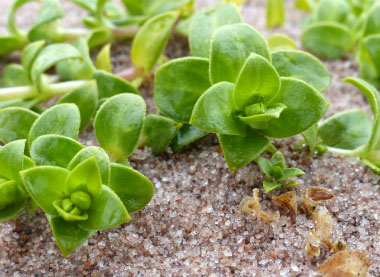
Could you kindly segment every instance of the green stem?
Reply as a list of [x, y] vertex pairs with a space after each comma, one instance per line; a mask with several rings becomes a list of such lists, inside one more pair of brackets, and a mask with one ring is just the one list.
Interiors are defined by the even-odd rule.
[[77, 28], [60, 28], [57, 32], [59, 42], [73, 41], [79, 39], [79, 38], [87, 36], [89, 32], [87, 29]]
[[[19, 87], [1, 88], [0, 91], [0, 101], [20, 99], [36, 98], [40, 95], [36, 88], [32, 86], [23, 86]], [[87, 82], [88, 81], [72, 81], [53, 84], [47, 85], [46, 89], [45, 98], [49, 98], [54, 96], [59, 95], [65, 94], [70, 92]]]
[[360, 157], [362, 153], [363, 148], [361, 147], [353, 150], [349, 150], [337, 148], [331, 147], [327, 147], [328, 151], [333, 153], [338, 154], [342, 156], [349, 157]]

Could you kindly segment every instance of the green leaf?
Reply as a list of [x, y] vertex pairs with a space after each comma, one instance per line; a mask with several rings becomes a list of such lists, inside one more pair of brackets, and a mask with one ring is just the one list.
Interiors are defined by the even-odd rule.
[[67, 167], [70, 171], [71, 170], [83, 161], [91, 157], [94, 157], [97, 164], [99, 168], [102, 179], [102, 184], [108, 185], [109, 184], [110, 172], [110, 163], [109, 158], [105, 151], [101, 148], [93, 146], [89, 146], [84, 148], [77, 153], [71, 161]]
[[[380, 63], [377, 62], [377, 57], [378, 55], [376, 51], [380, 45], [380, 35], [371, 35], [361, 41], [359, 45], [359, 49], [356, 58], [358, 62], [360, 70], [360, 77], [374, 85], [376, 87], [380, 87]], [[368, 50], [371, 49], [371, 52]]]
[[5, 144], [19, 139], [27, 139], [30, 130], [32, 125], [39, 115], [27, 109], [16, 107], [8, 107], [10, 108], [0, 109], [0, 141]]
[[361, 79], [357, 78], [347, 78], [342, 81], [344, 81], [352, 84], [355, 86], [364, 94], [368, 101], [373, 115], [373, 122], [371, 136], [369, 141], [365, 150], [364, 156], [368, 156], [366, 158], [375, 164], [380, 163], [380, 159], [376, 157], [379, 155], [377, 153], [380, 148], [380, 125], [379, 110], [380, 96], [378, 91], [371, 85], [365, 81]]
[[98, 89], [99, 99], [112, 97], [112, 96], [123, 93], [130, 93], [139, 94], [139, 91], [132, 84], [121, 78], [110, 73], [104, 71], [98, 70], [94, 73], [93, 77], [97, 82]]
[[96, 61], [96, 68], [107, 72], [112, 73], [111, 57], [110, 54], [111, 44], [107, 44], [102, 48], [97, 56]]
[[144, 125], [144, 132], [146, 139], [146, 145], [152, 148], [152, 150], [155, 155], [159, 155], [165, 151], [174, 137], [175, 137], [179, 128], [179, 124], [175, 121], [169, 118], [159, 115], [151, 114], [146, 117]]
[[223, 82], [216, 84], [209, 89], [200, 97], [195, 106], [189, 123], [203, 130], [220, 134], [233, 135], [245, 136], [246, 129], [245, 124], [238, 119], [233, 104], [233, 95], [234, 85], [227, 82]]
[[252, 99], [260, 97], [261, 102], [265, 103], [271, 100], [277, 93], [280, 87], [280, 77], [276, 70], [270, 62], [262, 56], [252, 53], [245, 62], [239, 74], [235, 87], [233, 95], [235, 103], [239, 109], [243, 110], [248, 105], [254, 103]]
[[129, 213], [133, 213], [138, 211], [142, 209], [149, 203], [153, 196], [154, 192], [154, 188], [150, 180], [140, 173], [132, 168], [117, 164], [111, 164], [111, 171], [110, 188], [119, 196]]
[[95, 70], [90, 56], [89, 49], [87, 42], [83, 37], [73, 42], [73, 45], [78, 51], [81, 55], [83, 60], [75, 58], [73, 59], [68, 59], [58, 63], [56, 67], [56, 70], [58, 74], [63, 81], [78, 80], [90, 80], [92, 77]]
[[65, 169], [60, 167], [46, 166], [39, 166], [41, 167], [36, 167], [22, 171], [20, 173], [25, 186], [28, 192], [36, 203], [49, 215], [58, 215], [57, 211], [53, 205], [53, 201], [58, 200], [62, 200], [67, 194], [65, 190], [65, 182], [67, 177], [70, 172]]
[[370, 35], [375, 34], [379, 34], [380, 32], [380, 5], [379, 3], [375, 3], [377, 4], [374, 4], [368, 14], [365, 26], [364, 34], [363, 35], [364, 37]]
[[330, 86], [331, 82], [331, 78], [329, 73], [326, 67], [323, 63], [313, 56], [303, 51], [291, 50], [284, 50], [282, 51], [277, 51], [272, 53], [272, 63], [281, 77], [290, 77], [302, 80], [315, 88], [321, 92], [325, 91]]
[[1, 83], [1, 87], [8, 87], [25, 86], [29, 85], [29, 82], [28, 77], [24, 69], [21, 65], [17, 64], [9, 64], [3, 69], [3, 73]]
[[51, 67], [62, 61], [67, 59], [78, 58], [82, 57], [76, 48], [68, 44], [62, 43], [58, 43], [56, 44], [48, 45], [39, 52], [35, 58], [33, 63], [31, 66], [30, 71], [31, 79], [33, 83], [38, 89], [41, 94], [44, 88], [41, 79], [41, 74]]
[[347, 17], [350, 13], [351, 11], [349, 4], [344, 0], [321, 0], [316, 8], [315, 15], [315, 19], [317, 22], [328, 21], [336, 22], [345, 23]]
[[221, 4], [214, 7], [207, 7], [199, 10], [194, 14], [192, 22], [190, 27], [189, 40], [190, 48], [193, 55], [206, 58], [209, 58], [210, 54], [211, 39], [215, 31], [220, 27], [231, 24], [238, 23], [242, 22], [242, 18], [238, 9], [237, 6], [232, 3], [227, 4]]
[[60, 104], [52, 107], [47, 110], [41, 114], [39, 118], [34, 122], [31, 128], [29, 135], [28, 144], [30, 149], [33, 142], [37, 137], [48, 134], [55, 134], [65, 136], [70, 138], [77, 139], [79, 131], [80, 121], [80, 114], [78, 109], [76, 105], [72, 104]]
[[203, 137], [209, 133], [207, 132], [202, 130], [192, 125], [188, 124], [183, 124], [183, 125], [179, 130], [176, 135], [173, 139], [171, 143], [171, 147], [174, 152], [179, 150], [189, 144]]
[[280, 182], [298, 176], [303, 175], [306, 173], [301, 170], [297, 168], [285, 168], [283, 172], [283, 174], [281, 178], [280, 178], [276, 180]]
[[287, 108], [285, 105], [281, 104], [275, 104], [270, 107], [267, 107], [266, 111], [264, 112], [265, 113], [248, 116], [239, 116], [239, 119], [250, 126], [255, 129], [264, 129], [268, 127], [268, 122], [273, 119], [279, 118], [280, 117], [282, 112]]
[[281, 187], [282, 185], [279, 183], [275, 183], [267, 181], [263, 181], [263, 187], [266, 193], [268, 193], [277, 188]]
[[282, 169], [285, 169], [286, 167], [286, 163], [283, 153], [279, 151], [278, 151], [274, 153], [271, 158], [271, 164], [274, 166], [278, 166]]
[[289, 50], [296, 50], [297, 48], [295, 41], [286, 35], [278, 33], [274, 33], [276, 34], [272, 34], [268, 39], [268, 45], [270, 49], [270, 51]]
[[0, 222], [10, 219], [20, 214], [25, 208], [26, 200], [27, 200], [23, 192], [19, 188], [16, 182], [13, 180], [11, 181], [0, 182]]
[[256, 161], [260, 168], [268, 178], [272, 178], [271, 173], [271, 171], [273, 167], [272, 163], [268, 160], [264, 158], [260, 157], [258, 157]]
[[211, 44], [210, 73], [210, 77], [213, 84], [224, 81], [226, 81], [234, 83], [238, 77], [239, 73], [248, 57], [253, 53], [260, 55], [270, 61], [271, 59], [268, 46], [266, 41], [262, 34], [251, 26], [244, 23], [240, 23], [238, 24], [234, 24], [221, 27], [215, 33]]
[[63, 255], [63, 256], [67, 256], [69, 254], [77, 248], [96, 233], [96, 230], [89, 230], [87, 231], [82, 229], [75, 223], [68, 222], [59, 216], [51, 216], [47, 215], [47, 218], [53, 233], [54, 237], [59, 248]]
[[91, 48], [97, 47], [105, 44], [114, 39], [114, 35], [112, 33], [110, 28], [100, 27], [101, 28], [93, 29], [87, 37], [88, 46]]
[[[34, 41], [42, 39], [47, 39], [48, 37], [50, 40], [54, 33], [52, 34], [48, 31], [49, 27], [49, 23], [55, 23], [59, 19], [64, 17], [64, 12], [62, 8], [57, 0], [45, 0], [39, 12], [38, 16], [36, 20], [32, 25], [28, 33], [28, 37], [30, 41]], [[41, 38], [41, 34], [43, 34]]]
[[6, 178], [8, 180], [15, 180], [18, 185], [22, 185], [22, 182], [19, 173], [23, 168], [23, 160], [25, 145], [25, 140], [17, 140], [0, 147], [0, 179]]
[[269, 140], [259, 134], [254, 130], [247, 128], [247, 132], [245, 137], [239, 136], [224, 135], [218, 134], [219, 141], [221, 146], [227, 163], [229, 168], [232, 172], [245, 166], [258, 157], [261, 153], [265, 151], [270, 142]]
[[302, 134], [305, 140], [309, 147], [310, 155], [313, 156], [314, 151], [318, 144], [319, 144], [320, 140], [318, 136], [318, 124], [315, 124], [313, 125], [305, 131]]
[[267, 0], [266, 13], [266, 24], [267, 28], [272, 28], [278, 26], [282, 26], [285, 22], [285, 13], [284, 0]]
[[73, 139], [64, 136], [56, 135], [44, 135], [38, 137], [33, 143], [30, 150], [31, 157], [35, 161], [37, 165], [48, 165], [57, 166], [61, 167], [66, 168], [75, 155], [84, 147], [80, 143]]
[[260, 130], [260, 132], [267, 136], [276, 138], [291, 137], [304, 131], [319, 121], [326, 112], [328, 108], [329, 104], [322, 94], [306, 83], [300, 80], [282, 77], [281, 80], [281, 87], [279, 93], [267, 104], [276, 103], [281, 103], [287, 106], [287, 107], [281, 114], [280, 118], [271, 120], [268, 125], [268, 128]]
[[95, 14], [97, 10], [98, 1], [96, 0], [69, 0], [72, 2], [80, 6], [88, 11], [93, 14]]
[[67, 192], [71, 194], [77, 191], [81, 191], [89, 193], [93, 197], [97, 197], [101, 190], [102, 182], [99, 168], [95, 159], [95, 157], [91, 157], [86, 160], [82, 162], [72, 169], [66, 180], [66, 184]]
[[68, 103], [73, 103], [78, 107], [80, 114], [81, 121], [80, 126], [80, 131], [89, 125], [90, 122], [96, 111], [97, 105], [98, 95], [97, 86], [95, 81], [91, 81], [86, 83], [73, 91], [67, 94], [60, 98], [57, 104]]
[[366, 159], [361, 160], [375, 173], [379, 175], [380, 175], [380, 168], [376, 165], [370, 161]]
[[6, 36], [0, 36], [0, 56], [5, 55], [17, 50], [22, 49], [25, 43], [24, 41], [20, 40], [20, 38], [12, 35], [8, 35]]
[[165, 64], [157, 70], [154, 82], [154, 98], [156, 104], [162, 113], [179, 122], [185, 123], [189, 121], [194, 106], [199, 97], [211, 86], [209, 78], [209, 64], [208, 60], [202, 58], [186, 57], [187, 58], [175, 59]]
[[97, 196], [92, 199], [91, 205], [88, 211], [88, 220], [78, 222], [78, 226], [83, 229], [88, 230], [100, 230], [112, 228], [126, 222], [132, 220], [122, 202], [115, 192], [114, 192], [108, 187], [103, 185], [100, 192]]
[[136, 67], [141, 68], [146, 72], [144, 73], [150, 73], [156, 64], [158, 59], [162, 53], [166, 45], [174, 25], [178, 17], [178, 12], [168, 12], [170, 13], [161, 14], [152, 18], [145, 23], [138, 32], [135, 37], [132, 44], [131, 55], [132, 60]]
[[97, 139], [102, 147], [111, 154], [114, 159], [119, 161], [130, 155], [136, 147], [142, 130], [146, 110], [145, 103], [142, 97], [134, 94], [120, 94], [108, 99], [100, 108], [94, 120], [94, 128]]
[[372, 121], [365, 112], [358, 110], [350, 110], [335, 115], [327, 119], [319, 128], [318, 133], [321, 137], [324, 145], [336, 148], [351, 150], [355, 149], [365, 144], [369, 141], [371, 135], [372, 129]]
[[8, 16], [8, 29], [10, 33], [14, 35], [19, 37], [23, 37], [24, 36], [24, 32], [18, 28], [17, 27], [15, 22], [15, 18], [18, 10], [24, 5], [28, 3], [29, 2], [36, 1], [38, 0], [15, 0], [17, 1], [13, 1], [13, 3], [11, 7], [10, 8]]
[[322, 22], [313, 24], [306, 28], [302, 34], [301, 39], [302, 45], [313, 53], [325, 58], [333, 59], [337, 59], [341, 58], [344, 53], [347, 53], [352, 43], [352, 38], [350, 30], [346, 26], [339, 23], [331, 22]]
[[29, 44], [25, 47], [22, 53], [21, 58], [21, 63], [23, 67], [25, 72], [28, 74], [28, 77], [31, 81], [31, 77], [30, 74], [31, 68], [38, 54], [44, 46], [45, 45], [45, 41], [38, 41]]

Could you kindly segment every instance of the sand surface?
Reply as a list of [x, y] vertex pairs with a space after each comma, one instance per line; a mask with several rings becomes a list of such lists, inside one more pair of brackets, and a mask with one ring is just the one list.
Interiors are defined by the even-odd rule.
[[[235, 173], [230, 173], [219, 148], [216, 136], [210, 135], [175, 153], [166, 153], [160, 157], [154, 157], [148, 148], [137, 150], [130, 160], [133, 167], [151, 179], [155, 187], [155, 197], [144, 210], [133, 215], [133, 221], [113, 229], [99, 232], [69, 256], [63, 258], [54, 240], [43, 212], [39, 210], [31, 219], [25, 213], [17, 218], [0, 224], [0, 275], [71, 276], [91, 275], [96, 276], [314, 276], [319, 265], [332, 254], [324, 247], [319, 258], [311, 258], [306, 255], [304, 237], [313, 227], [312, 221], [301, 214], [295, 219], [284, 211], [279, 221], [270, 225], [258, 222], [254, 216], [245, 216], [237, 213], [237, 206], [243, 198], [251, 194], [253, 188], [261, 188], [263, 175], [255, 164], [251, 164]], [[333, 191], [335, 198], [325, 203], [334, 220], [334, 236], [339, 236], [348, 243], [348, 248], [364, 251], [372, 261], [368, 276], [380, 276], [380, 177], [364, 167], [354, 158], [343, 158], [329, 154], [317, 159], [309, 159], [307, 152], [299, 154], [290, 150], [295, 138], [273, 142], [285, 154], [289, 166], [298, 167], [307, 173], [296, 180], [301, 184], [295, 190], [300, 193], [312, 185], [326, 187]], [[326, 116], [351, 108], [359, 108], [369, 111], [366, 99], [353, 87], [340, 81], [344, 77], [357, 76], [357, 67], [352, 57], [339, 61], [324, 61], [332, 75], [333, 83], [325, 95], [332, 104]], [[245, 21], [257, 28], [267, 37], [274, 32], [282, 32], [299, 41], [299, 26], [306, 14], [293, 9], [293, 1], [287, 1], [287, 23], [281, 28], [265, 31], [265, 0], [250, 0], [241, 8]], [[130, 42], [120, 42], [112, 46], [114, 73], [131, 65], [129, 57]], [[187, 39], [172, 37], [166, 51], [167, 56], [176, 57], [188, 55]], [[78, 26], [85, 12], [70, 3], [62, 1], [67, 14], [64, 26]], [[22, 9], [17, 23], [24, 27], [31, 23], [39, 4], [33, 3]], [[155, 112], [151, 82], [143, 85], [142, 92], [147, 102], [149, 112]], [[0, 0], [0, 32], [5, 33], [6, 11], [10, 1]], [[89, 127], [81, 136], [81, 142], [87, 145], [97, 144]], [[270, 201], [270, 195], [261, 194], [263, 206], [269, 210], [274, 208]], [[6, 62], [17, 61], [16, 54], [1, 60], [0, 71]], [[215, 1], [198, 1], [198, 5], [204, 5]]]

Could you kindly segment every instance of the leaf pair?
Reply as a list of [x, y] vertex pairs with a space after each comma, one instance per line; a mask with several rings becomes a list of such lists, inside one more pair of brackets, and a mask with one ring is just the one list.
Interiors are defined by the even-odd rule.
[[356, 78], [346, 78], [344, 81], [351, 83], [359, 89], [365, 96], [369, 102], [373, 117], [373, 119], [371, 119], [363, 112], [359, 110], [352, 110], [343, 112], [333, 116], [325, 121], [319, 128], [318, 133], [322, 139], [324, 144], [332, 151], [346, 155], [357, 156], [361, 157], [367, 165], [377, 173], [380, 174], [380, 162], [379, 153], [380, 141], [379, 114], [380, 96], [378, 91], [371, 85], [362, 79]]
[[94, 146], [84, 147], [76, 141], [70, 138], [58, 135], [45, 135], [37, 138], [33, 143], [30, 151], [32, 159], [36, 161], [37, 167], [22, 172], [23, 179], [28, 191], [35, 201], [46, 213], [54, 235], [63, 255], [67, 255], [94, 234], [96, 230], [111, 228], [131, 219], [129, 214], [140, 210], [148, 204], [153, 194], [153, 187], [150, 181], [138, 172], [128, 167], [111, 163], [107, 155], [103, 149]]
[[[214, 33], [210, 51], [210, 59], [192, 57], [174, 60], [161, 67], [157, 72], [155, 80], [154, 93], [155, 101], [161, 113], [178, 122], [191, 124], [207, 132], [214, 132], [218, 134], [227, 162], [232, 170], [242, 167], [257, 157], [265, 149], [270, 141], [261, 135], [276, 138], [287, 137], [295, 135], [307, 129], [317, 122], [327, 110], [328, 103], [318, 90], [323, 91], [330, 85], [330, 77], [325, 67], [316, 59], [310, 55], [301, 51], [283, 50], [270, 53], [267, 43], [260, 33], [249, 25], [239, 23], [221, 27]], [[251, 151], [246, 151], [241, 158], [237, 153], [243, 153], [243, 146], [247, 142]]]

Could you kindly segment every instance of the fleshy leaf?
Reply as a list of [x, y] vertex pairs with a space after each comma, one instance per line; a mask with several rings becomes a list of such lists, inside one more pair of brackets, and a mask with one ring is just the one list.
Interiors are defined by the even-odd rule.
[[95, 157], [91, 157], [86, 160], [82, 162], [72, 169], [66, 180], [66, 188], [68, 193], [71, 194], [77, 191], [81, 191], [89, 193], [93, 197], [97, 197], [101, 190], [102, 182], [99, 168], [95, 159]]
[[263, 181], [263, 187], [266, 193], [268, 193], [273, 190], [282, 186], [280, 183], [275, 183], [267, 181]]
[[190, 27], [189, 40], [190, 48], [193, 55], [206, 58], [209, 58], [210, 53], [210, 49], [211, 39], [215, 31], [220, 27], [231, 24], [238, 23], [242, 22], [242, 18], [238, 9], [237, 6], [232, 3], [218, 5], [214, 7], [207, 7], [199, 10], [194, 14], [192, 22]]
[[57, 166], [61, 167], [66, 168], [75, 155], [84, 147], [80, 143], [73, 139], [64, 136], [56, 135], [44, 135], [39, 137], [34, 141], [30, 150], [31, 157], [35, 161], [37, 165], [48, 165]]
[[202, 130], [192, 125], [188, 124], [184, 124], [179, 130], [173, 140], [172, 139], [171, 147], [173, 151], [177, 151], [182, 148], [191, 143], [203, 137], [209, 133], [207, 132]]
[[16, 182], [14, 180], [10, 181], [0, 182], [0, 222], [10, 219], [20, 214], [25, 208], [26, 200], [25, 194], [20, 190]]
[[21, 56], [21, 63], [25, 71], [28, 75], [28, 77], [31, 81], [30, 74], [31, 68], [33, 64], [36, 57], [41, 50], [44, 46], [45, 45], [45, 41], [37, 41], [27, 45], [24, 49]]
[[235, 113], [235, 109], [233, 103], [233, 95], [234, 85], [227, 82], [223, 82], [216, 84], [209, 89], [200, 97], [195, 106], [189, 123], [203, 130], [220, 134], [233, 135], [245, 136], [246, 128], [244, 123], [239, 120]]
[[270, 61], [271, 57], [270, 58], [269, 48], [265, 39], [261, 33], [248, 24], [242, 23], [234, 24], [221, 27], [215, 33], [211, 44], [210, 73], [210, 77], [213, 84], [224, 81], [235, 82], [247, 58], [253, 53], [260, 55]]
[[105, 102], [100, 108], [94, 120], [94, 128], [97, 139], [102, 147], [111, 154], [113, 159], [117, 160], [121, 160], [127, 157], [134, 151], [140, 136], [143, 126], [144, 118], [146, 110], [144, 100], [138, 95], [126, 93], [114, 96]]
[[80, 114], [78, 109], [76, 105], [72, 104], [60, 104], [52, 107], [47, 110], [41, 114], [39, 118], [34, 122], [31, 128], [29, 135], [28, 144], [30, 149], [33, 142], [37, 137], [48, 134], [55, 134], [65, 136], [70, 138], [77, 139], [79, 131], [80, 121]]
[[325, 21], [345, 23], [347, 15], [351, 14], [350, 13], [350, 7], [346, 0], [323, 0], [321, 1], [320, 1], [316, 9], [315, 20], [319, 22]]
[[282, 112], [287, 108], [285, 105], [281, 104], [276, 104], [272, 106], [267, 108], [267, 109], [264, 113], [250, 116], [239, 116], [239, 119], [250, 126], [255, 129], [264, 129], [268, 127], [268, 122], [273, 119], [278, 118], [279, 118]]
[[245, 137], [240, 136], [224, 135], [218, 134], [219, 141], [223, 151], [227, 164], [229, 168], [232, 172], [243, 167], [255, 159], [266, 149], [270, 142], [269, 140], [259, 134], [254, 130], [247, 128], [247, 132]]
[[285, 20], [285, 13], [284, 0], [267, 0], [266, 13], [266, 24], [267, 28], [272, 28], [277, 26], [281, 26], [284, 24]]
[[280, 118], [271, 120], [268, 125], [268, 128], [259, 131], [270, 137], [279, 138], [294, 136], [304, 131], [319, 121], [326, 112], [328, 108], [329, 104], [322, 94], [312, 87], [304, 82], [296, 79], [281, 77], [281, 87], [279, 93], [267, 104], [276, 103], [281, 103], [287, 106], [287, 107], [281, 114]]
[[321, 22], [313, 24], [306, 28], [302, 34], [301, 39], [303, 46], [315, 54], [325, 58], [333, 59], [337, 59], [341, 58], [344, 53], [348, 52], [349, 47], [351, 46], [352, 40], [351, 33], [347, 27], [339, 23], [331, 22]]
[[41, 94], [44, 88], [41, 80], [41, 74], [51, 67], [62, 61], [67, 59], [78, 58], [82, 57], [76, 48], [68, 44], [62, 43], [55, 44], [49, 45], [42, 49], [37, 55], [30, 69], [31, 79], [33, 83], [38, 89]]
[[102, 27], [104, 28], [99, 28], [93, 29], [91, 33], [89, 34], [87, 38], [88, 46], [91, 48], [97, 47], [105, 44], [112, 40], [114, 38], [112, 33], [111, 30], [111, 29]]
[[111, 164], [111, 171], [110, 188], [119, 196], [129, 213], [133, 213], [142, 209], [149, 203], [153, 196], [154, 188], [150, 180], [140, 173], [132, 168], [117, 164]]
[[379, 34], [380, 26], [380, 4], [378, 3], [377, 3], [373, 5], [367, 17], [365, 28], [363, 36], [365, 37], [374, 34]]
[[56, 67], [56, 71], [63, 81], [78, 80], [88, 80], [92, 78], [95, 69], [92, 63], [87, 42], [83, 37], [74, 42], [73, 41], [73, 45], [78, 51], [81, 55], [83, 60], [75, 58], [73, 59], [68, 59], [58, 63]]
[[289, 50], [296, 50], [297, 48], [296, 42], [286, 35], [278, 33], [275, 33], [268, 38], [268, 45], [270, 49], [270, 51]]
[[0, 109], [0, 141], [5, 144], [15, 140], [22, 139], [27, 139], [32, 125], [39, 115], [27, 109], [15, 107], [9, 107], [11, 108]]
[[272, 178], [271, 173], [272, 167], [273, 167], [272, 163], [268, 160], [264, 158], [260, 157], [258, 157], [256, 161], [260, 168], [268, 178]]
[[169, 118], [159, 115], [151, 114], [146, 117], [144, 125], [144, 132], [146, 139], [146, 145], [152, 148], [153, 154], [158, 155], [165, 151], [176, 134], [179, 128], [179, 124], [175, 121]]
[[277, 51], [272, 53], [272, 63], [281, 77], [290, 77], [302, 80], [315, 88], [321, 92], [325, 91], [329, 87], [331, 82], [331, 78], [329, 73], [326, 67], [323, 63], [313, 56], [304, 51], [290, 50], [284, 50], [282, 51]]
[[81, 121], [80, 126], [80, 131], [87, 127], [95, 113], [97, 106], [98, 95], [97, 86], [95, 81], [91, 81], [86, 83], [73, 91], [67, 94], [60, 98], [57, 104], [68, 103], [73, 103], [78, 107], [80, 114]]
[[78, 227], [76, 223], [67, 222], [59, 216], [51, 216], [47, 215], [47, 218], [53, 233], [54, 237], [59, 248], [63, 255], [63, 256], [67, 256], [69, 254], [77, 248], [84, 242], [94, 235], [96, 232], [96, 230], [84, 230]]
[[10, 87], [21, 86], [25, 86], [29, 85], [29, 82], [28, 77], [25, 71], [21, 65], [17, 64], [9, 64], [3, 69], [3, 73], [0, 87]]
[[108, 187], [103, 185], [99, 194], [95, 197], [92, 200], [91, 206], [87, 212], [88, 214], [88, 218], [86, 221], [82, 221], [78, 222], [78, 226], [83, 229], [88, 230], [100, 230], [112, 228], [116, 226], [131, 220], [131, 219], [127, 211], [122, 202], [115, 192], [114, 192]]
[[66, 169], [58, 167], [48, 166], [39, 166], [41, 167], [36, 167], [20, 172], [22, 178], [26, 188], [29, 193], [33, 199], [47, 214], [52, 215], [58, 215], [57, 211], [53, 205], [53, 201], [63, 199], [66, 194], [65, 187], [65, 182], [67, 177], [69, 173]]
[[154, 82], [154, 98], [156, 104], [162, 113], [179, 122], [185, 123], [189, 121], [194, 106], [199, 97], [211, 86], [209, 78], [209, 64], [208, 60], [202, 58], [186, 57], [187, 58], [176, 59], [165, 64], [157, 70]]
[[261, 102], [265, 103], [272, 99], [277, 93], [280, 87], [280, 77], [274, 67], [268, 60], [261, 56], [253, 53], [249, 57], [245, 62], [239, 74], [235, 87], [233, 96], [236, 106], [242, 110], [248, 105], [254, 103], [251, 103], [254, 97], [260, 97]]
[[25, 140], [17, 140], [0, 147], [0, 179], [5, 178], [9, 180], [15, 180], [18, 185], [22, 185], [22, 181], [21, 181], [19, 173], [23, 168], [23, 160], [25, 145]]
[[97, 56], [95, 65], [97, 69], [103, 70], [107, 72], [112, 73], [111, 60], [110, 54], [111, 44], [106, 44], [101, 50]]
[[283, 172], [283, 176], [276, 180], [280, 182], [298, 176], [303, 175], [306, 173], [301, 170], [297, 168], [285, 168]]
[[131, 55], [132, 60], [136, 67], [144, 69], [145, 73], [150, 73], [155, 65], [158, 59], [162, 53], [166, 45], [170, 35], [172, 29], [178, 17], [178, 12], [171, 12], [159, 15], [152, 18], [143, 25], [136, 35], [132, 44]]
[[21, 39], [15, 36], [9, 35], [7, 36], [0, 36], [0, 56], [8, 54], [16, 50], [18, 50], [22, 48], [24, 44], [24, 42], [20, 40]]
[[97, 164], [99, 168], [102, 179], [102, 184], [107, 185], [108, 185], [110, 176], [110, 163], [109, 158], [105, 151], [101, 148], [93, 146], [89, 146], [89, 147], [84, 148], [76, 154], [67, 167], [70, 171], [71, 170], [83, 161], [91, 157], [94, 157]]
[[112, 96], [123, 93], [130, 93], [139, 94], [139, 91], [131, 84], [125, 80], [119, 77], [101, 70], [97, 70], [94, 74], [93, 77], [97, 82], [98, 89], [99, 99], [112, 97]]
[[355, 149], [365, 144], [369, 141], [371, 135], [372, 129], [372, 121], [365, 112], [358, 110], [350, 110], [335, 115], [326, 120], [319, 128], [318, 133], [321, 137], [324, 145], [336, 148], [351, 150]]

